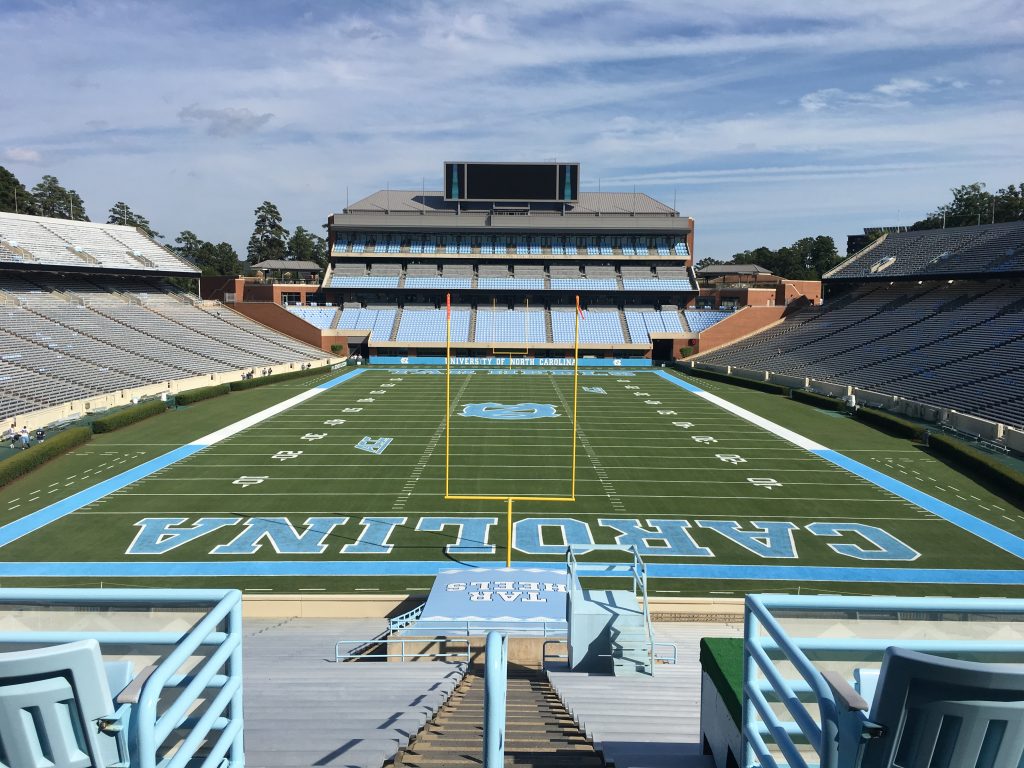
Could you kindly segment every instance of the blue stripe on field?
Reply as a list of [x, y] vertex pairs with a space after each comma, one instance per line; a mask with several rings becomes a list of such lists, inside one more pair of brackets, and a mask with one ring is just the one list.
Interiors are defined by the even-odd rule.
[[1020, 558], [1024, 559], [1024, 540], [996, 526], [871, 468], [832, 450], [812, 450], [815, 454], [860, 477], [916, 505]]
[[[184, 445], [52, 504], [8, 524], [0, 527], [0, 547], [3, 547], [100, 499], [204, 449], [206, 445]], [[362, 373], [365, 369], [358, 369], [337, 377], [312, 389], [327, 390]]]
[[[0, 577], [227, 577], [250, 576], [273, 577], [306, 576], [435, 576], [441, 571], [459, 567], [451, 561], [412, 561], [380, 560], [355, 562], [327, 561], [242, 562], [238, 561], [196, 562], [151, 561], [141, 562], [12, 562], [0, 563]], [[834, 582], [866, 582], [924, 584], [1024, 585], [1024, 570], [960, 570], [880, 567], [840, 567], [650, 563], [647, 575], [654, 578], [738, 580], [780, 580]], [[515, 562], [517, 568], [560, 568], [560, 562]], [[499, 560], [462, 564], [467, 569], [497, 567]]]
[[130, 484], [195, 453], [202, 450], [203, 446], [195, 445], [185, 445], [164, 454], [81, 491], [10, 523], [0, 527], [0, 548], [92, 503]]
[[[910, 502], [1019, 558], [1024, 559], [1024, 540], [994, 525], [893, 478], [830, 449], [810, 450], [810, 452], [891, 493]], [[705, 393], [700, 388], [662, 371], [656, 371], [658, 375], [670, 382], [690, 392], [698, 394]]]
[[357, 368], [356, 370], [343, 374], [312, 388], [316, 390], [328, 390], [365, 372], [366, 369], [362, 368]]

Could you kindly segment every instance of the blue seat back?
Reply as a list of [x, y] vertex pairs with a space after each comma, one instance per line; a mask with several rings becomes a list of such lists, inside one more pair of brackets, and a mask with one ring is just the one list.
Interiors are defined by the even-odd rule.
[[118, 749], [114, 737], [99, 732], [95, 719], [113, 714], [113, 704], [98, 644], [95, 640], [85, 640], [46, 648], [0, 654], [0, 764], [13, 768], [103, 768], [118, 763]]
[[869, 719], [885, 728], [884, 736], [867, 742], [861, 764], [865, 768], [1020, 768], [1024, 763], [1024, 665], [979, 663], [934, 656], [893, 647], [886, 651]]

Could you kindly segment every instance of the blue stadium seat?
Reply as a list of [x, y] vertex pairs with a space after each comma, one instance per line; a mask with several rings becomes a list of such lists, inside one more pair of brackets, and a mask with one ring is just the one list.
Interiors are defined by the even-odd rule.
[[[603, 344], [622, 344], [624, 340], [619, 313], [615, 311], [585, 311], [579, 323], [580, 343]], [[556, 343], [573, 343], [575, 339], [576, 323], [576, 310], [551, 310], [553, 340]]]
[[552, 278], [550, 282], [552, 290], [563, 290], [586, 291], [594, 290], [613, 291], [619, 290], [617, 281], [613, 279], [583, 279], [561, 278]]
[[493, 343], [543, 343], [547, 341], [544, 310], [502, 310], [478, 309], [476, 321], [475, 341]]
[[[395, 341], [446, 343], [447, 338], [447, 312], [442, 309], [405, 309], [402, 314]], [[452, 310], [451, 342], [467, 342], [470, 322], [470, 310]]]
[[623, 286], [625, 290], [647, 291], [686, 291], [693, 290], [692, 284], [686, 280], [662, 279], [623, 279]]
[[321, 329], [327, 329], [333, 327], [333, 322], [336, 312], [333, 307], [329, 308], [311, 307], [291, 306], [287, 309], [292, 313], [314, 326]]
[[440, 289], [468, 289], [472, 287], [472, 279], [466, 278], [426, 277], [406, 277], [404, 287], [409, 288]]
[[329, 287], [334, 288], [397, 288], [399, 283], [399, 276], [368, 276], [364, 277], [344, 276], [333, 275]]
[[732, 313], [727, 311], [713, 310], [684, 310], [687, 323], [692, 331], [698, 333], [703, 331], [731, 315]]
[[477, 287], [481, 289], [490, 290], [544, 290], [544, 282], [543, 278], [490, 278], [482, 277], [477, 279]]

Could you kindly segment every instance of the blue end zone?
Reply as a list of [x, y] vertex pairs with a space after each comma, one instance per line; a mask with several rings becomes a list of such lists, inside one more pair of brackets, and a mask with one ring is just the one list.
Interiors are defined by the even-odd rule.
[[[263, 562], [228, 561], [224, 562], [14, 562], [0, 563], [0, 577], [211, 577], [264, 576], [268, 577], [335, 576], [433, 576], [456, 567], [452, 561], [382, 561], [364, 562], [324, 562], [306, 561]], [[798, 566], [667, 564], [651, 563], [646, 567], [650, 578], [830, 582], [905, 583], [909, 584], [1024, 585], [1024, 570], [960, 570], [905, 568], [865, 568]], [[559, 563], [531, 561], [513, 564], [517, 568], [551, 569]], [[495, 568], [500, 562], [463, 563], [466, 569]]]
[[[0, 548], [26, 535], [34, 532], [100, 499], [204, 449], [207, 445], [200, 439], [191, 444], [182, 446], [108, 479], [55, 503], [27, 515], [0, 528]], [[362, 373], [361, 369], [341, 375], [310, 389], [324, 391], [330, 389]]]

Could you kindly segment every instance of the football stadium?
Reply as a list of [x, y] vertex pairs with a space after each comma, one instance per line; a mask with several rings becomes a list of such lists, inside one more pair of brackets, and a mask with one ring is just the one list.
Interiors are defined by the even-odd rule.
[[444, 162], [439, 189], [382, 189], [327, 216], [328, 265], [264, 262], [258, 276], [208, 275], [136, 227], [0, 212], [0, 562], [0, 764], [7, 766], [564, 766], [668, 767], [1021, 766], [1024, 741], [1024, 222], [883, 233], [816, 281], [788, 280], [757, 269], [696, 268], [696, 220], [641, 192], [582, 191], [580, 163]]

